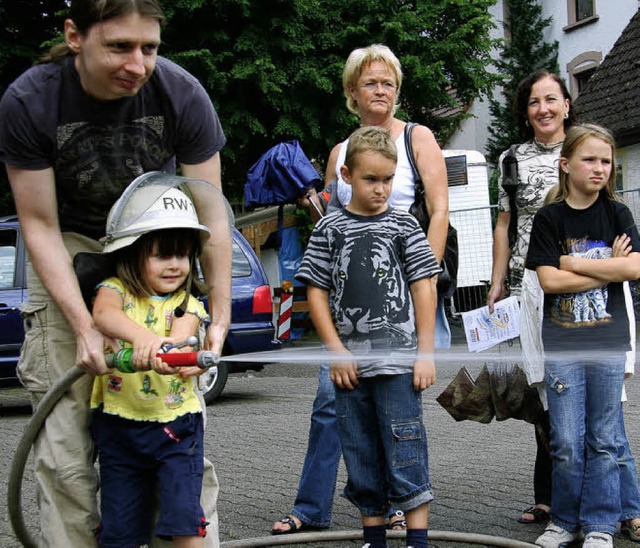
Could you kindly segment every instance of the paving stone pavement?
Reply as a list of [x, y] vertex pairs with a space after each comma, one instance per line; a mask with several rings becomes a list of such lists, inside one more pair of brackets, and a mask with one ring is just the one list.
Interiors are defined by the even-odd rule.
[[[261, 372], [231, 377], [221, 399], [207, 409], [206, 454], [215, 464], [221, 487], [219, 499], [220, 537], [222, 543], [268, 535], [273, 522], [289, 511], [294, 499], [305, 452], [311, 408], [316, 388], [317, 365], [270, 364]], [[521, 511], [533, 501], [532, 474], [535, 446], [533, 426], [514, 419], [484, 424], [467, 421], [455, 422], [435, 400], [457, 372], [461, 364], [449, 364], [438, 368], [438, 382], [424, 394], [423, 403], [429, 444], [430, 471], [436, 499], [431, 505], [430, 529], [436, 531], [456, 531], [503, 537], [532, 543], [542, 530], [543, 525], [522, 525], [515, 522]], [[29, 417], [28, 400], [22, 390], [0, 390], [0, 465], [6, 472], [0, 474], [0, 547], [16, 548], [18, 544], [9, 526], [6, 507], [7, 475], [14, 448]], [[333, 530], [359, 530], [359, 522], [355, 509], [339, 495], [346, 481], [345, 466], [341, 465], [336, 492]], [[640, 445], [640, 379], [628, 383], [629, 402], [625, 406], [628, 434], [636, 454]], [[28, 512], [36, 508], [33, 474], [27, 469], [23, 492], [23, 505]], [[290, 546], [322, 547], [333, 546], [362, 546], [357, 540], [330, 543], [295, 544]], [[429, 543], [434, 547], [470, 546], [466, 544], [438, 541]], [[637, 545], [616, 537], [615, 547], [625, 548]], [[465, 363], [473, 374], [484, 364], [481, 359], [474, 363]], [[391, 540], [390, 547], [404, 546], [404, 541]], [[28, 521], [37, 532], [37, 518]]]

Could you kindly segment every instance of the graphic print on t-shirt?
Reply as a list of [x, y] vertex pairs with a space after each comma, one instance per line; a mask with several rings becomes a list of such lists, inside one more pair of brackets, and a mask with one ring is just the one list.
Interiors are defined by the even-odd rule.
[[344, 243], [333, 274], [335, 323], [338, 332], [342, 335], [348, 349], [354, 352], [364, 352], [377, 347], [409, 348], [416, 344], [413, 332], [412, 310], [409, 289], [402, 266], [399, 261], [400, 254], [392, 252], [388, 240], [368, 231], [354, 233], [344, 237]]
[[[600, 287], [581, 292], [564, 294], [559, 294], [554, 297], [553, 306], [551, 312], [551, 318], [554, 323], [567, 327], [583, 327], [611, 321], [611, 314], [607, 312], [608, 292], [607, 284]], [[569, 255], [592, 259], [603, 259], [610, 258], [612, 253], [610, 248], [602, 240], [594, 241], [586, 238], [567, 240], [566, 246]]]
[[[122, 124], [92, 125], [88, 123], [73, 123], [58, 126], [57, 138], [56, 179], [61, 222], [64, 230], [76, 230], [85, 229], [92, 233], [101, 234], [105, 221], [105, 204], [113, 204], [132, 180], [146, 172], [164, 166], [172, 157], [172, 153], [163, 141], [165, 137], [165, 120], [163, 116], [148, 116]], [[70, 219], [76, 219], [75, 223], [66, 224]]]

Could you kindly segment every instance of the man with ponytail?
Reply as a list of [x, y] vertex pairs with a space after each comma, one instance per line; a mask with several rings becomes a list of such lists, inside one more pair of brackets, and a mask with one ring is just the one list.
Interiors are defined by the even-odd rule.
[[[178, 163], [183, 176], [203, 180], [221, 189], [220, 152], [226, 140], [212, 103], [200, 83], [186, 71], [158, 55], [163, 15], [158, 0], [72, 0], [64, 27], [64, 41], [10, 85], [0, 102], [0, 159], [6, 167], [29, 256], [28, 269], [29, 300], [22, 309], [27, 334], [18, 367], [20, 378], [31, 394], [34, 407], [53, 383], [76, 364], [90, 374], [76, 382], [50, 414], [34, 446], [35, 468], [38, 481], [43, 546], [67, 548], [97, 546], [94, 530], [99, 522], [96, 500], [97, 484], [93, 460], [93, 446], [89, 432], [89, 399], [93, 376], [107, 373], [103, 350], [105, 339], [93, 322], [71, 265], [76, 252], [99, 252], [108, 212], [132, 179], [150, 171], [174, 172]], [[208, 285], [211, 321], [204, 346], [220, 353], [230, 320], [231, 240], [227, 219], [219, 219], [193, 196], [202, 222], [212, 233], [202, 251], [201, 261]], [[217, 544], [215, 502], [218, 486], [212, 466], [206, 460], [203, 505], [209, 522], [207, 541]]]

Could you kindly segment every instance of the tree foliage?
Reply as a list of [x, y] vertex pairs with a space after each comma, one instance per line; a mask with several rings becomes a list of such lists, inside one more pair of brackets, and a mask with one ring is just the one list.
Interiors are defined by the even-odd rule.
[[499, 58], [494, 63], [502, 79], [500, 96], [490, 99], [490, 111], [492, 120], [489, 130], [490, 136], [487, 146], [489, 163], [496, 164], [501, 153], [512, 144], [521, 142], [517, 124], [514, 118], [512, 106], [518, 84], [521, 80], [533, 71], [543, 68], [558, 73], [557, 57], [558, 53], [558, 41], [548, 43], [544, 41], [544, 32], [552, 18], [542, 18], [542, 9], [538, 1], [524, 0], [505, 0], [508, 10], [508, 16], [504, 23], [506, 39]]
[[67, 6], [65, 0], [21, 0], [0, 3], [0, 20], [2, 24], [0, 28], [0, 96], [4, 91], [5, 87], [31, 65], [42, 49], [44, 44], [56, 38], [62, 29], [63, 13]]
[[290, 139], [299, 140], [308, 156], [323, 166], [331, 148], [357, 126], [358, 120], [346, 108], [342, 92], [341, 76], [346, 58], [353, 49], [375, 43], [385, 43], [398, 55], [403, 67], [402, 116], [430, 125], [444, 141], [461, 117], [447, 120], [434, 118], [432, 110], [455, 104], [446, 89], [456, 88], [458, 100], [465, 104], [493, 87], [492, 77], [486, 69], [492, 44], [489, 38], [491, 23], [488, 8], [495, 0], [430, 0], [381, 2], [375, 0], [276, 0], [269, 2], [242, 0], [183, 0], [178, 3], [166, 0], [169, 22], [163, 33], [165, 53], [198, 76], [208, 89], [221, 117], [228, 139], [223, 155], [225, 186], [233, 185], [236, 197], [241, 189], [247, 169], [273, 144]]
[[[0, 56], [0, 96], [12, 81], [24, 71], [31, 66], [38, 54], [43, 52], [43, 45], [57, 36], [62, 28], [62, 12], [66, 7], [65, 0], [22, 0], [0, 2]], [[15, 211], [4, 166], [0, 165], [0, 214], [10, 214]]]
[[[219, 113], [228, 140], [222, 154], [224, 192], [233, 200], [240, 199], [246, 171], [270, 146], [282, 141], [298, 139], [309, 157], [318, 161], [322, 169], [331, 147], [345, 138], [359, 122], [346, 108], [342, 93], [341, 76], [345, 60], [352, 49], [375, 43], [387, 44], [398, 56], [405, 72], [399, 116], [429, 125], [444, 143], [465, 112], [443, 120], [433, 114], [438, 109], [468, 104], [482, 94], [489, 94], [495, 83], [495, 76], [487, 70], [493, 44], [488, 34], [492, 25], [488, 9], [496, 0], [271, 0], [161, 0], [167, 16], [161, 53], [181, 64], [203, 83]], [[10, 39], [0, 35], [0, 66], [19, 65], [11, 47], [19, 42], [34, 58], [39, 43], [51, 39], [51, 28], [62, 29], [61, 22], [48, 18], [45, 25], [48, 32], [32, 33], [29, 21], [17, 21], [14, 28], [22, 30]], [[30, 0], [38, 9], [29, 10], [34, 18], [40, 13], [56, 13], [65, 0]], [[0, 90], [12, 80], [3, 71], [0, 75]], [[10, 4], [24, 7], [25, 1]], [[449, 92], [456, 89], [456, 100]], [[24, 34], [34, 35], [28, 42]]]

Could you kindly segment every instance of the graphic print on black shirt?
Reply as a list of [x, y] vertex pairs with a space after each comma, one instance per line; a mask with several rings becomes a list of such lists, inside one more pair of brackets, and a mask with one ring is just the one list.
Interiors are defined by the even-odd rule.
[[151, 78], [137, 96], [99, 103], [83, 92], [77, 72], [67, 63], [64, 68], [66, 75], [60, 87], [60, 108], [57, 128], [54, 166], [60, 222], [63, 231], [76, 231], [97, 238], [103, 235], [106, 218], [107, 204], [113, 204], [132, 180], [149, 171], [175, 167], [172, 163], [175, 152], [172, 141], [174, 135], [171, 111], [163, 90], [155, 77]]
[[[590, 324], [607, 323], [611, 321], [611, 314], [607, 312], [608, 292], [607, 284], [600, 287], [581, 292], [554, 295], [551, 310], [551, 319], [554, 323], [566, 328], [575, 327], [585, 327]], [[603, 240], [592, 241], [586, 238], [568, 240], [565, 244], [568, 255], [590, 259], [606, 259], [612, 257], [612, 251]]]
[[[607, 259], [611, 257], [613, 243], [616, 237], [622, 234], [629, 236], [634, 252], [640, 251], [640, 237], [631, 212], [624, 204], [601, 195], [592, 205], [584, 209], [574, 209], [564, 201], [550, 204], [541, 208], [534, 219], [527, 259], [527, 268], [535, 270], [542, 266], [560, 268], [562, 255], [572, 255], [596, 259]], [[545, 293], [542, 335], [545, 352], [601, 350], [604, 344], [609, 350], [624, 351], [629, 350], [629, 319], [622, 282], [611, 281], [592, 290], [569, 294]]]

